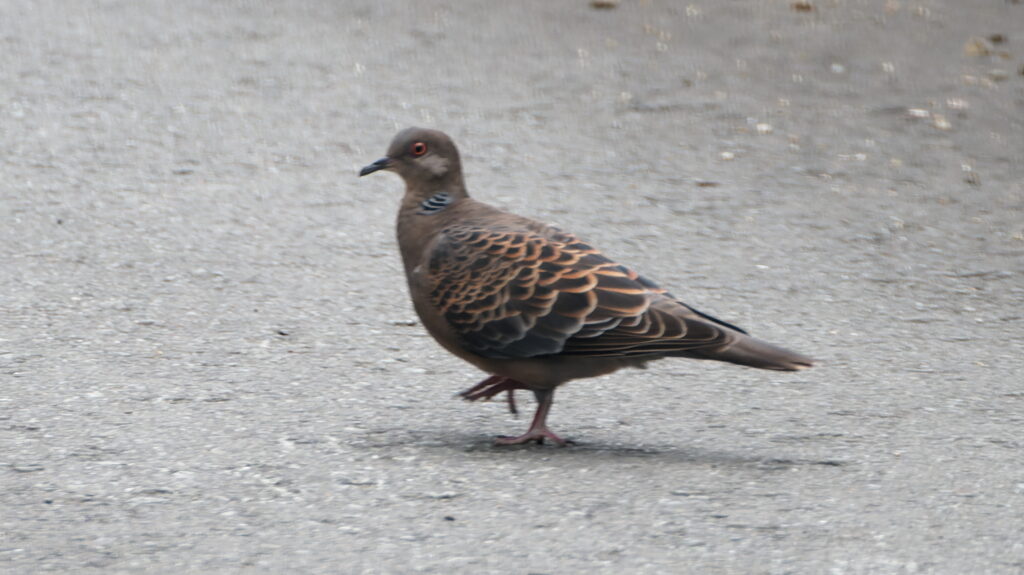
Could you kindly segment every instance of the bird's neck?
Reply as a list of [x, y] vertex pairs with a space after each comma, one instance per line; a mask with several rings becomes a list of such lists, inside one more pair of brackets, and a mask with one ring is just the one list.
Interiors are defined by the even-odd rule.
[[400, 221], [404, 217], [427, 216], [436, 215], [450, 206], [469, 197], [460, 174], [458, 176], [438, 182], [432, 182], [415, 185], [407, 185], [400, 209], [399, 216]]
[[397, 218], [397, 237], [407, 274], [411, 271], [411, 265], [420, 261], [422, 252], [427, 246], [423, 244], [425, 238], [434, 238], [451, 220], [452, 213], [460, 210], [464, 204], [472, 202], [460, 180], [441, 186], [436, 185], [420, 188], [407, 187]]

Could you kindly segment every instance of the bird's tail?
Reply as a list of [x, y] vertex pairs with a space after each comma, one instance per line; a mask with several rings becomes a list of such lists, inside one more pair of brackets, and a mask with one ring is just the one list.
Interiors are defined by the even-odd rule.
[[747, 336], [742, 336], [730, 346], [724, 349], [701, 351], [695, 350], [691, 352], [693, 357], [723, 361], [764, 369], [787, 371], [795, 371], [809, 368], [814, 365], [814, 361], [808, 357], [753, 337]]

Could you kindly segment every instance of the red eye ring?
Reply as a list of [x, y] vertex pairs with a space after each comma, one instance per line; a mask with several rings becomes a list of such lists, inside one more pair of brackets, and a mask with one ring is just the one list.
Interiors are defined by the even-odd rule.
[[415, 156], [420, 156], [424, 155], [427, 151], [427, 145], [422, 142], [417, 142], [411, 145], [410, 152]]

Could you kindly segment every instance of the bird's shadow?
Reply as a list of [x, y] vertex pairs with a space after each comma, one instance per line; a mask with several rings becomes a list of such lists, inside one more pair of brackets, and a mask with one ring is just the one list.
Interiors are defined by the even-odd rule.
[[806, 466], [839, 467], [849, 466], [852, 462], [830, 459], [805, 459], [773, 454], [754, 454], [702, 449], [698, 447], [671, 445], [632, 445], [601, 442], [575, 441], [564, 447], [549, 444], [495, 445], [493, 437], [432, 430], [413, 430], [405, 429], [398, 435], [380, 436], [373, 446], [381, 448], [403, 446], [428, 450], [483, 457], [506, 457], [513, 454], [519, 457], [534, 455], [542, 457], [547, 461], [648, 460], [652, 462], [710, 466], [715, 467], [743, 467], [767, 471], [774, 470], [783, 470]]
[[[463, 451], [500, 453], [511, 448], [517, 451], [532, 452], [564, 459], [609, 460], [648, 460], [666, 463], [697, 465], [705, 465], [715, 467], [748, 467], [763, 470], [784, 470], [799, 466], [814, 465], [841, 467], [849, 463], [837, 460], [824, 460], [802, 459], [769, 455], [744, 454], [690, 447], [659, 445], [634, 446], [594, 442], [579, 442], [563, 447], [540, 445], [535, 444], [516, 446], [494, 445], [492, 441], [477, 441], [467, 448], [463, 447]], [[460, 446], [452, 445], [454, 449]]]

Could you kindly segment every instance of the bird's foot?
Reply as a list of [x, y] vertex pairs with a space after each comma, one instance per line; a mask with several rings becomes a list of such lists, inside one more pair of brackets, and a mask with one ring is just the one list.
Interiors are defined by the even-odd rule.
[[518, 414], [514, 396], [514, 390], [519, 389], [531, 389], [523, 383], [508, 377], [494, 375], [487, 378], [470, 388], [457, 394], [467, 401], [488, 400], [503, 392], [508, 392], [508, 397], [507, 399], [510, 412], [514, 414]]
[[561, 438], [549, 430], [546, 425], [546, 419], [552, 403], [554, 389], [532, 388], [517, 380], [503, 376], [493, 375], [480, 382], [474, 386], [458, 394], [468, 401], [487, 400], [503, 392], [507, 392], [509, 409], [513, 414], [517, 413], [514, 397], [514, 391], [520, 389], [529, 389], [534, 393], [538, 401], [538, 407], [530, 427], [525, 434], [516, 437], [500, 436], [495, 439], [495, 445], [513, 445], [534, 442], [542, 445], [546, 438], [559, 446], [565, 446], [573, 443]]
[[510, 436], [500, 436], [495, 439], [495, 445], [515, 445], [528, 443], [532, 441], [538, 444], [543, 444], [545, 439], [548, 439], [558, 446], [563, 447], [574, 444], [573, 441], [564, 439], [555, 434], [545, 427], [539, 428], [532, 428], [522, 435], [514, 437]]

